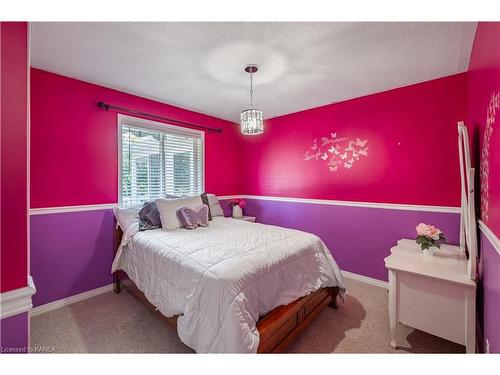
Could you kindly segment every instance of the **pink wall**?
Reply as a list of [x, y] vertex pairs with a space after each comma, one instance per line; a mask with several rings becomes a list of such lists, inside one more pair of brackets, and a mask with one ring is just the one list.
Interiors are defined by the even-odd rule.
[[[247, 170], [243, 194], [249, 194], [355, 201], [431, 205], [460, 206], [457, 137], [457, 121], [466, 119], [466, 74], [459, 74], [448, 77], [275, 118], [267, 121], [264, 134], [247, 139], [245, 150]], [[342, 166], [335, 172], [330, 172], [327, 162], [322, 160], [302, 161], [305, 154], [315, 140], [325, 136], [331, 137], [330, 132], [337, 132], [337, 138], [347, 137], [343, 147], [352, 139], [368, 140], [368, 156], [363, 156], [348, 169]]]
[[[481, 184], [481, 199], [482, 203], [481, 218], [496, 235], [500, 238], [500, 99], [500, 22], [493, 23], [481, 22], [478, 26], [472, 52], [468, 75], [468, 109], [469, 121], [476, 129], [475, 136], [477, 148], [477, 154], [481, 159], [483, 174], [488, 176], [488, 185]], [[493, 99], [494, 106], [490, 109], [490, 136], [485, 138], [488, 108]], [[482, 153], [486, 153], [487, 157], [481, 157]], [[488, 203], [485, 211], [484, 203]], [[492, 98], [496, 93], [496, 99]]]
[[27, 71], [28, 67], [27, 42], [27, 22], [1, 22], [0, 27], [1, 49], [1, 149], [1, 207], [0, 211], [1, 263], [1, 292], [27, 286], [27, 236], [28, 232], [27, 221], [27, 142], [28, 128], [27, 105]]
[[96, 103], [100, 100], [119, 106], [128, 107], [141, 111], [212, 127], [223, 127], [224, 133], [206, 133], [205, 180], [206, 191], [220, 195], [237, 194], [240, 190], [240, 179], [236, 178], [239, 168], [239, 146], [241, 139], [237, 125], [223, 120], [146, 99], [114, 90], [36, 69], [31, 69], [31, 208], [76, 205], [116, 203], [118, 198], [117, 191], [118, 170], [117, 163], [117, 112], [107, 112], [97, 107]]
[[[480, 171], [480, 200], [481, 218], [496, 236], [500, 238], [500, 47], [500, 22], [492, 23], [480, 22], [477, 29], [470, 61], [468, 76], [468, 110], [469, 122], [474, 128], [474, 143], [476, 154], [476, 159], [481, 161], [475, 165]], [[500, 249], [495, 249], [494, 244], [487, 239], [485, 235], [480, 234], [480, 253], [479, 308], [484, 341], [480, 344], [485, 348], [485, 340], [488, 339], [491, 353], [500, 353], [500, 323], [497, 315], [500, 310]]]

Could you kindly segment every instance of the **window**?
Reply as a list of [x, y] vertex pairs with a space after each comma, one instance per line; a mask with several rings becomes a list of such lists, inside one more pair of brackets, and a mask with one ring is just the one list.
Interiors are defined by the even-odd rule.
[[119, 183], [120, 187], [119, 196], [120, 207], [128, 207], [138, 205], [157, 198], [174, 196], [178, 197], [199, 195], [203, 192], [203, 148], [204, 132], [188, 129], [127, 116], [119, 115], [119, 142], [120, 164]]

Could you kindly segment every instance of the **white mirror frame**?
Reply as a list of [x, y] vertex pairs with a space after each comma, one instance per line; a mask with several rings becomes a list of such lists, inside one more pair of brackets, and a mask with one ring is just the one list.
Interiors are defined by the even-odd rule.
[[475, 169], [471, 168], [471, 164], [468, 132], [464, 122], [460, 121], [458, 124], [458, 140], [460, 164], [461, 186], [461, 208], [460, 231], [460, 246], [464, 251], [467, 249], [469, 255], [468, 266], [468, 274], [472, 280], [476, 280], [477, 268], [477, 229], [475, 213], [474, 186], [474, 175]]

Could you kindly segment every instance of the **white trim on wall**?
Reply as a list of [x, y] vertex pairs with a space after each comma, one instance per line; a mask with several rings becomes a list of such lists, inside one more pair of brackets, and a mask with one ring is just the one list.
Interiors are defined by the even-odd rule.
[[341, 206], [358, 207], [375, 208], [400, 210], [418, 211], [431, 212], [460, 213], [460, 207], [438, 206], [413, 205], [409, 204], [376, 203], [372, 202], [341, 201], [337, 200], [318, 199], [296, 198], [267, 196], [249, 195], [242, 195], [243, 198], [252, 199], [277, 201], [301, 203]]
[[96, 296], [113, 290], [113, 284], [110, 284], [94, 289], [78, 294], [65, 298], [42, 305], [38, 306], [34, 308], [30, 311], [30, 316], [34, 316], [66, 306], [83, 300], [91, 298]]
[[388, 282], [358, 274], [342, 270], [342, 275], [346, 278], [358, 281], [367, 284], [387, 289], [389, 288], [389, 284]]
[[29, 311], [32, 307], [32, 301], [31, 299], [32, 295], [36, 293], [36, 288], [33, 281], [32, 277], [28, 275], [28, 285], [24, 287], [1, 293], [0, 294], [0, 319], [3, 319]]
[[[88, 205], [66, 206], [53, 207], [41, 208], [34, 208], [30, 209], [30, 215], [39, 215], [61, 213], [65, 213], [87, 211], [91, 211], [112, 209], [118, 207], [118, 203], [110, 203], [108, 204], [98, 204]], [[241, 197], [241, 195], [232, 195], [230, 196], [219, 196], [218, 198], [221, 200], [237, 198]]]
[[[454, 213], [460, 213], [460, 207], [438, 206], [413, 205], [407, 204], [376, 203], [370, 202], [343, 201], [320, 199], [296, 198], [250, 195], [229, 195], [217, 197], [222, 200], [237, 198], [242, 198], [260, 200], [315, 204], [340, 206], [374, 208], [412, 211], [429, 212]], [[78, 206], [66, 206], [42, 208], [34, 208], [30, 209], [30, 215], [36, 215], [58, 213], [99, 210], [110, 209], [118, 206], [118, 203], [111, 203], [107, 204], [82, 205]]]
[[493, 246], [499, 255], [500, 255], [500, 240], [493, 232], [482, 220], [478, 220], [479, 227], [480, 229], [490, 242]]
[[112, 209], [117, 206], [117, 203], [111, 203], [107, 204], [82, 205], [76, 206], [65, 206], [42, 208], [34, 208], [30, 209], [30, 215], [38, 215], [60, 213], [75, 212], [86, 211], [90, 211]]

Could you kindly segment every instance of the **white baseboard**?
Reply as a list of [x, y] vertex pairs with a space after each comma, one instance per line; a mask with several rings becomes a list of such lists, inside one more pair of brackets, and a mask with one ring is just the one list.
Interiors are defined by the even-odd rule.
[[357, 274], [342, 270], [342, 274], [344, 277], [371, 285], [387, 289], [389, 288], [389, 283], [386, 281], [384, 281], [369, 277]]
[[[39, 306], [32, 308], [29, 315], [34, 316], [66, 306], [83, 300], [88, 299], [106, 292], [113, 290], [113, 284], [110, 284], [75, 295]], [[382, 288], [388, 289], [388, 282], [353, 273], [346, 271], [341, 271], [344, 277]]]
[[55, 301], [33, 308], [30, 312], [30, 316], [34, 316], [66, 306], [83, 300], [88, 299], [103, 293], [113, 290], [113, 284], [110, 284], [94, 289], [75, 295]]

